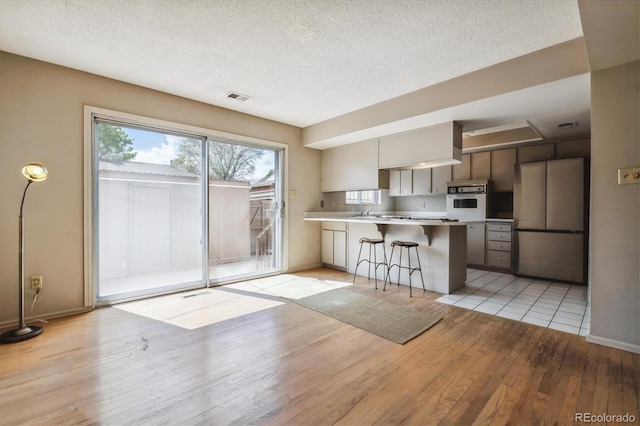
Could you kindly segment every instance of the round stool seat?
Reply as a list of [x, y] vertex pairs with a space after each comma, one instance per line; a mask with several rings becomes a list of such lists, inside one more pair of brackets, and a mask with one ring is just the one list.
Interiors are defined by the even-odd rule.
[[[377, 271], [379, 267], [382, 267], [385, 272], [388, 268], [388, 266], [384, 239], [380, 239], [365, 237], [359, 238], [360, 248], [354, 271], [353, 283], [355, 283], [358, 267], [363, 262], [368, 264], [367, 278], [370, 279], [371, 269], [373, 268], [375, 283], [375, 287], [377, 290]], [[361, 258], [364, 243], [365, 244], [369, 244], [369, 254], [368, 258]], [[377, 252], [380, 245], [382, 248], [383, 261], [378, 262], [377, 257]], [[384, 274], [385, 280], [387, 274]]]
[[391, 243], [392, 246], [411, 247], [418, 247], [419, 245], [418, 243], [414, 242], [406, 241], [402, 241], [396, 240]]
[[385, 240], [383, 239], [374, 239], [365, 237], [361, 237], [363, 238], [360, 238], [359, 243], [377, 244], [381, 244], [385, 243]]

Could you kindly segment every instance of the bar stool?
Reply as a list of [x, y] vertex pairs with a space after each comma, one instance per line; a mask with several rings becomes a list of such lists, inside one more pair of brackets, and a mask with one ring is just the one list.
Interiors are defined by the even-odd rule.
[[[356, 274], [359, 265], [364, 262], [368, 263], [368, 279], [370, 279], [371, 264], [375, 265], [374, 269], [375, 287], [377, 291], [377, 271], [378, 267], [384, 265], [385, 269], [388, 267], [387, 263], [386, 250], [384, 245], [385, 241], [384, 239], [375, 239], [364, 237], [359, 239], [360, 247], [358, 258], [354, 272], [353, 284], [355, 282]], [[377, 258], [375, 246], [382, 245], [384, 260], [384, 262], [377, 262]], [[364, 243], [369, 244], [369, 257], [361, 260], [361, 254]], [[371, 260], [372, 248], [373, 250], [373, 263]], [[385, 279], [386, 281], [386, 274]]]
[[[418, 251], [419, 244], [415, 242], [394, 240], [391, 244], [392, 250], [390, 257], [384, 284], [383, 291], [386, 289], [386, 285], [387, 279], [392, 283], [390, 275], [391, 270], [394, 266], [398, 266], [398, 286], [399, 284], [401, 269], [408, 269], [409, 273], [409, 277], [410, 297], [412, 297], [412, 292], [411, 277], [414, 272], [420, 271], [421, 280], [422, 280], [423, 291], [426, 291]], [[410, 247], [415, 249], [416, 256], [418, 263], [418, 267], [411, 268], [411, 262]], [[391, 263], [393, 258], [393, 254], [396, 246], [400, 248], [400, 254], [398, 263]], [[402, 266], [402, 249], [407, 248], [408, 266]]]

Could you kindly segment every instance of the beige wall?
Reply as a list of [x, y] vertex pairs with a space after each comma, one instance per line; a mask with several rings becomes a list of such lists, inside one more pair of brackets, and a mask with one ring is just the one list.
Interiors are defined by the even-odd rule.
[[590, 251], [591, 319], [591, 340], [607, 344], [609, 340], [635, 345], [636, 350], [640, 349], [640, 185], [617, 185], [617, 168], [640, 167], [640, 62], [637, 61], [592, 73], [592, 134]]
[[[25, 275], [40, 274], [44, 276], [43, 301], [37, 305], [36, 314], [45, 315], [71, 311], [83, 307], [83, 106], [87, 105], [287, 144], [289, 148], [289, 167], [286, 173], [290, 189], [297, 189], [297, 198], [288, 200], [289, 227], [288, 232], [288, 269], [301, 269], [320, 263], [320, 234], [318, 224], [303, 221], [303, 211], [317, 209], [320, 198], [320, 151], [302, 147], [299, 128], [243, 114], [132, 85], [6, 53], [0, 52], [0, 228], [0, 323], [17, 319], [18, 252], [18, 217], [20, 198], [27, 180], [19, 173], [23, 164], [39, 160], [49, 168], [49, 180], [31, 187], [25, 204], [26, 248]], [[26, 316], [31, 316], [30, 303], [33, 293], [27, 289]]]

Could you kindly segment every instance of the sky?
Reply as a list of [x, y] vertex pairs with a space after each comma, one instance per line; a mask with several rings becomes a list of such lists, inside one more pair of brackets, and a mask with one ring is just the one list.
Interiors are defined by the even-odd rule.
[[[180, 144], [185, 138], [179, 136], [139, 129], [121, 127], [125, 132], [134, 142], [134, 150], [137, 154], [134, 161], [138, 162], [160, 164], [170, 164], [171, 160], [177, 157]], [[261, 178], [267, 174], [274, 166], [275, 153], [269, 150], [265, 150], [265, 154], [256, 164], [256, 169], [252, 180]]]

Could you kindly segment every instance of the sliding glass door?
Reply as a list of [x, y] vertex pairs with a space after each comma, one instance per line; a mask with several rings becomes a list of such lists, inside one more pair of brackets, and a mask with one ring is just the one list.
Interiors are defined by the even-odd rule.
[[193, 135], [175, 133], [97, 119], [94, 123], [96, 187], [97, 260], [98, 266], [97, 302], [102, 303], [189, 288], [219, 284], [234, 279], [279, 271], [279, 214], [282, 151]]
[[279, 179], [280, 151], [252, 146], [242, 145], [215, 140], [208, 140], [209, 171], [208, 200], [209, 219], [208, 223], [209, 233], [208, 257], [209, 261], [209, 278], [211, 283], [223, 282], [228, 279], [275, 271], [279, 269], [276, 245], [276, 236], [279, 231], [279, 211], [275, 206], [280, 204], [280, 192], [276, 183]]

